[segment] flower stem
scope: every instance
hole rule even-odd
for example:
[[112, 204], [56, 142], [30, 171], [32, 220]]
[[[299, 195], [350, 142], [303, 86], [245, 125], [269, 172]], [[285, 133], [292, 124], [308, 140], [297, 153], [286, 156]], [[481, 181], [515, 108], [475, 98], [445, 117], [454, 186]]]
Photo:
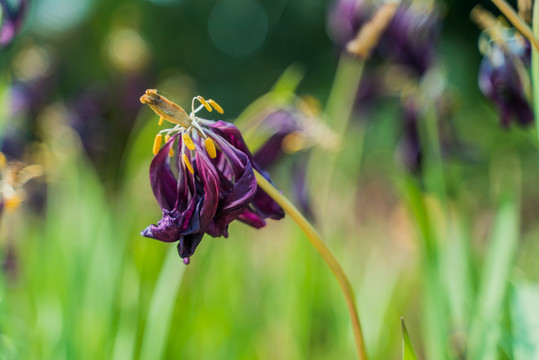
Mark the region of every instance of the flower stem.
[[[532, 62], [531, 66], [532, 82], [532, 89], [533, 105], [535, 117], [536, 129], [537, 136], [539, 137], [539, 51], [533, 47], [532, 52]], [[533, 5], [532, 25], [533, 31], [533, 35], [538, 38], [539, 34], [539, 1], [535, 1]]]
[[355, 301], [354, 293], [350, 283], [341, 266], [327, 246], [324, 243], [317, 231], [287, 198], [283, 195], [267, 180], [259, 173], [259, 172], [255, 171], [258, 185], [283, 208], [286, 213], [293, 219], [305, 234], [311, 243], [327, 264], [336, 278], [340, 286], [346, 301], [352, 324], [359, 360], [366, 360], [367, 358], [359, 317]]

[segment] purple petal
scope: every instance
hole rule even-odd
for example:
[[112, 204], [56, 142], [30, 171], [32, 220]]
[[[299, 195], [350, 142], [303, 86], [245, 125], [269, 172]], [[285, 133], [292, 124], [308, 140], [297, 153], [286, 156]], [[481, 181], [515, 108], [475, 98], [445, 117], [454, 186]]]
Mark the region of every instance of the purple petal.
[[217, 210], [218, 203], [219, 177], [216, 170], [211, 162], [209, 157], [201, 145], [196, 147], [196, 161], [197, 175], [203, 186], [203, 199], [202, 206], [200, 210], [200, 217], [201, 227], [204, 228], [208, 225], [214, 216]]
[[[253, 157], [247, 147], [239, 130], [232, 124], [219, 121], [209, 126], [213, 128], [216, 133], [220, 135], [236, 148], [246, 154], [251, 162], [253, 163], [253, 168], [262, 174], [267, 180], [271, 182], [269, 174], [261, 169], [254, 161]], [[260, 188], [258, 188], [253, 201], [254, 206], [264, 218], [280, 219], [284, 217], [284, 212], [276, 202]]]
[[178, 196], [177, 181], [170, 168], [169, 161], [169, 153], [174, 141], [179, 135], [175, 135], [171, 139], [155, 156], [152, 161], [150, 167], [150, 182], [154, 195], [162, 209], [172, 210], [176, 204]]
[[10, 7], [8, 2], [5, 0], [0, 0], [0, 6], [2, 10], [2, 16], [0, 30], [0, 45], [5, 46], [9, 44], [22, 27], [23, 21], [27, 12], [28, 0], [20, 0], [18, 7], [15, 11]]
[[248, 209], [246, 209], [243, 213], [238, 216], [238, 220], [239, 220], [249, 225], [258, 229], [263, 227], [266, 225], [266, 221], [260, 216], [254, 212]]
[[[177, 247], [180, 258], [187, 259], [193, 255], [197, 247], [201, 241], [204, 235], [204, 232], [200, 232], [191, 234], [180, 237]], [[183, 263], [189, 264], [189, 259], [188, 261]]]
[[180, 212], [175, 209], [171, 211], [163, 210], [163, 218], [158, 223], [158, 225], [151, 225], [141, 232], [141, 235], [165, 242], [174, 242], [179, 240], [182, 235], [198, 232], [200, 225], [198, 212], [196, 211], [197, 207], [197, 202], [194, 196], [185, 212]]

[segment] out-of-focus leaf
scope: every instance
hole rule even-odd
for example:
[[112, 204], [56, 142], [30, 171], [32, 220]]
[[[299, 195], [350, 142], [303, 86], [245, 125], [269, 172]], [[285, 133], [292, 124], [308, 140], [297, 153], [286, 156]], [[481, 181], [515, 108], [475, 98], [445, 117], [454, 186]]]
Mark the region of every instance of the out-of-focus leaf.
[[402, 357], [403, 360], [416, 360], [418, 359], [416, 355], [412, 344], [406, 327], [404, 319], [401, 317], [402, 330], [403, 334], [402, 339], [403, 348]]
[[511, 299], [511, 317], [513, 337], [514, 360], [539, 359], [539, 288], [536, 284], [525, 283], [517, 286], [513, 289]]
[[145, 328], [141, 351], [140, 359], [159, 359], [163, 358], [169, 336], [169, 330], [175, 303], [183, 277], [186, 265], [180, 260], [175, 246], [170, 246], [155, 288], [150, 305], [147, 321]]
[[516, 249], [518, 242], [519, 208], [516, 196], [507, 194], [503, 196], [499, 205], [485, 260], [485, 264], [483, 269], [480, 288], [476, 305], [475, 316], [472, 323], [468, 348], [468, 359], [497, 359], [497, 349], [501, 331], [500, 320], [503, 302], [507, 294], [508, 278], [513, 262]]

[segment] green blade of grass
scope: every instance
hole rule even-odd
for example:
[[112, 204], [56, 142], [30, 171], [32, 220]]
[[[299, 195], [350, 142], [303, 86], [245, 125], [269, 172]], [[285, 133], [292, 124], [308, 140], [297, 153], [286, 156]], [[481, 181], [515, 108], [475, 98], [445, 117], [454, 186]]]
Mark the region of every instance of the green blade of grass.
[[514, 360], [539, 359], [539, 309], [537, 305], [539, 302], [539, 287], [535, 284], [524, 282], [514, 287], [511, 296], [511, 314]]
[[484, 264], [478, 298], [476, 305], [475, 317], [472, 321], [467, 358], [474, 359], [497, 359], [497, 349], [501, 331], [500, 324], [503, 303], [506, 297], [508, 286], [508, 281], [518, 241], [519, 231], [519, 210], [517, 198], [514, 194], [505, 194], [500, 202]]
[[164, 358], [175, 302], [178, 294], [185, 270], [185, 266], [179, 257], [175, 246], [170, 245], [151, 300], [142, 342], [141, 353], [140, 360], [151, 360]]
[[403, 348], [402, 357], [403, 360], [416, 360], [418, 359], [416, 355], [407, 330], [404, 319], [401, 316], [402, 333], [403, 331], [402, 340], [402, 344]]

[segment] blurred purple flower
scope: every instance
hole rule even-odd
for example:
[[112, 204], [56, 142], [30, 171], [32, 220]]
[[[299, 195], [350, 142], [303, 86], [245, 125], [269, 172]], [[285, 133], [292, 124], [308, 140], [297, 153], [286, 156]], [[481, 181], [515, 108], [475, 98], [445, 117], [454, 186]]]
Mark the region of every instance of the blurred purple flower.
[[347, 42], [353, 39], [363, 24], [368, 20], [371, 11], [368, 7], [364, 0], [337, 0], [329, 10], [328, 21], [327, 25], [329, 34], [333, 41], [344, 48]]
[[[375, 49], [374, 53], [383, 60], [388, 60], [409, 67], [417, 75], [422, 77], [434, 62], [436, 44], [439, 38], [441, 29], [441, 19], [438, 9], [419, 5], [415, 3], [403, 2], [399, 6], [394, 16], [383, 33]], [[343, 47], [355, 37], [361, 28], [373, 14], [375, 9], [368, 7], [363, 0], [338, 0], [330, 11], [328, 21], [329, 32], [332, 38], [339, 46]]]
[[421, 140], [420, 142], [418, 123], [420, 114], [420, 110], [417, 105], [415, 100], [410, 98], [403, 105], [403, 133], [398, 147], [397, 156], [400, 161], [407, 169], [413, 173], [419, 173], [421, 169], [422, 161]]
[[2, 16], [0, 28], [0, 47], [4, 47], [10, 44], [21, 28], [22, 24], [27, 12], [29, 0], [18, 0], [18, 6], [14, 9], [7, 0], [0, 0], [0, 5], [2, 12]]
[[415, 71], [418, 76], [424, 75], [429, 68], [433, 65], [435, 56], [435, 48], [441, 32], [441, 21], [439, 11], [435, 8], [428, 9], [423, 7], [402, 3], [398, 8], [396, 13], [381, 39], [377, 49], [378, 54], [383, 58], [387, 58], [395, 62], [406, 66]]
[[[291, 142], [301, 142], [301, 134], [304, 130], [300, 122], [295, 114], [291, 112], [283, 110], [278, 110], [271, 113], [262, 120], [260, 126], [265, 127], [264, 132], [271, 134], [261, 147], [254, 153], [254, 159], [257, 164], [264, 169], [268, 169], [273, 165], [278, 162], [285, 153], [290, 153], [293, 151], [289, 147], [295, 144], [287, 144]], [[306, 162], [294, 160], [292, 166], [292, 178], [293, 194], [300, 208], [305, 215], [311, 218], [313, 213], [311, 207], [306, 186]]]
[[[157, 225], [150, 225], [140, 233], [144, 236], [167, 242], [179, 241], [177, 250], [187, 265], [205, 233], [213, 237], [228, 236], [228, 224], [237, 219], [257, 228], [265, 226], [265, 218], [280, 219], [284, 216], [283, 210], [264, 192], [258, 188], [253, 169], [259, 170], [269, 181], [269, 175], [256, 165], [239, 131], [234, 125], [220, 121], [215, 122], [199, 118], [194, 115], [203, 105], [188, 115], [186, 127], [181, 126], [172, 118], [164, 118], [179, 125], [164, 131], [170, 133], [175, 133], [157, 153], [150, 166], [150, 180], [153, 191], [164, 215]], [[141, 100], [155, 109], [170, 103], [172, 108], [180, 112], [184, 110], [159, 95], [153, 90], [148, 90]], [[213, 104], [218, 111], [222, 109], [211, 100], [206, 101], [199, 97], [199, 101], [206, 105]], [[171, 159], [175, 159], [173, 172], [170, 165]], [[177, 143], [175, 151], [173, 145]], [[175, 158], [170, 155], [177, 154]], [[156, 139], [161, 139], [159, 134]]]
[[304, 152], [316, 145], [322, 146], [328, 150], [335, 150], [339, 145], [338, 137], [319, 119], [319, 102], [311, 97], [297, 98], [295, 106], [288, 106], [271, 112], [258, 121], [253, 121], [254, 125], [250, 132], [264, 135], [266, 139], [254, 154], [255, 163], [264, 169], [269, 169], [285, 157], [293, 156], [291, 162], [291, 177], [292, 193], [303, 214], [312, 219], [313, 213], [309, 199], [306, 183], [307, 162], [304, 156], [295, 156], [300, 152]]
[[491, 41], [488, 46], [480, 66], [478, 80], [480, 89], [485, 96], [492, 101], [499, 111], [501, 122], [503, 126], [508, 126], [513, 118], [521, 125], [527, 125], [532, 123], [534, 119], [533, 110], [529, 99], [530, 89], [529, 69], [531, 56], [531, 50], [529, 42], [520, 36], [515, 35], [506, 39], [503, 45]]

